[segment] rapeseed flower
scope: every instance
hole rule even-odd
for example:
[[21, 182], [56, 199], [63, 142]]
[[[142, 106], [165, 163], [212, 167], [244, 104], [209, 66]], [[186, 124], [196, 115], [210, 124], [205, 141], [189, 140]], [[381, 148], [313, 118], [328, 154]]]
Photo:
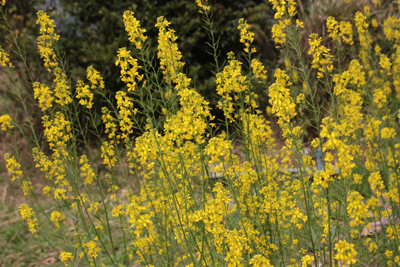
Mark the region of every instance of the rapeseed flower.
[[9, 54], [5, 52], [3, 48], [0, 45], [0, 66], [2, 66], [7, 67], [5, 66], [13, 67], [12, 63], [10, 62], [9, 61]]
[[6, 114], [1, 116], [0, 115], [0, 120], [1, 130], [5, 131], [13, 129], [14, 127], [15, 126], [11, 125], [12, 119], [10, 115]]
[[14, 156], [12, 157], [10, 157], [9, 153], [4, 154], [4, 158], [6, 161], [7, 162], [6, 167], [9, 172], [13, 174], [12, 180], [14, 181], [16, 179], [21, 177], [23, 173], [21, 169], [21, 165], [17, 162]]
[[350, 244], [346, 241], [342, 240], [339, 240], [335, 245], [335, 249], [337, 252], [335, 255], [335, 259], [339, 260], [344, 261], [348, 264], [352, 264], [356, 263], [356, 259], [357, 253], [354, 249], [354, 244]]
[[124, 24], [125, 26], [125, 30], [127, 31], [129, 38], [130, 41], [135, 44], [137, 50], [138, 49], [142, 49], [144, 41], [148, 38], [143, 34], [147, 31], [146, 30], [140, 27], [140, 21], [137, 20], [134, 16], [134, 12], [130, 11], [125, 11], [123, 15]]
[[203, 0], [203, 1], [202, 0], [195, 0], [196, 4], [203, 10], [198, 11], [201, 13], [203, 13], [203, 11], [207, 11], [210, 10], [210, 6], [208, 6], [204, 4], [203, 3], [203, 2], [206, 3], [209, 1], [207, 0]]
[[29, 226], [29, 230], [32, 234], [37, 232], [39, 229], [38, 221], [37, 218], [34, 217], [35, 215], [34, 211], [26, 204], [20, 204], [18, 210], [21, 216], [21, 219], [27, 222], [28, 226]]
[[37, 14], [38, 18], [36, 24], [40, 24], [40, 34], [41, 34], [38, 38], [38, 47], [41, 58], [43, 58], [45, 67], [47, 67], [48, 71], [51, 71], [51, 68], [54, 68], [58, 66], [58, 62], [57, 62], [53, 47], [54, 43], [58, 41], [60, 36], [55, 33], [54, 30], [55, 27], [54, 20], [51, 20], [49, 16], [43, 11], [39, 11]]
[[296, 114], [295, 108], [296, 106], [290, 94], [290, 90], [286, 87], [291, 85], [291, 82], [289, 82], [289, 77], [284, 70], [277, 69], [274, 74], [275, 79], [276, 77], [276, 82], [269, 87], [269, 91], [270, 103], [272, 106], [272, 112], [279, 117], [279, 121], [284, 122], [289, 122], [291, 118], [293, 118]]
[[74, 258], [71, 252], [67, 252], [63, 251], [60, 253], [61, 263], [62, 261], [65, 265], [66, 266], [68, 265], [68, 261]]
[[38, 99], [40, 109], [41, 107], [42, 111], [44, 111], [51, 107], [52, 107], [52, 103], [54, 100], [53, 93], [50, 89], [49, 87], [44, 84], [38, 82], [34, 82], [33, 84], [34, 96], [35, 99]]

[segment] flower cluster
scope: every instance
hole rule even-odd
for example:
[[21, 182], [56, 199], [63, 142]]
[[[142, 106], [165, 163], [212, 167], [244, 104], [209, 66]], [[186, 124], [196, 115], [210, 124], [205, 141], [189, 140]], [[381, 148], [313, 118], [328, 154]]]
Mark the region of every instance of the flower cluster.
[[351, 22], [347, 21], [341, 21], [340, 24], [334, 19], [336, 18], [329, 16], [326, 24], [329, 33], [329, 37], [330, 37], [335, 41], [337, 41], [340, 36], [344, 42], [353, 45], [353, 31]]
[[333, 57], [330, 53], [330, 49], [326, 48], [326, 47], [321, 45], [322, 40], [322, 36], [318, 38], [318, 36], [316, 33], [314, 33], [310, 35], [309, 42], [310, 47], [309, 54], [313, 56], [313, 59], [311, 67], [317, 69], [318, 69], [318, 73], [317, 78], [323, 78], [325, 72], [331, 72], [333, 68], [332, 61], [332, 57]]
[[129, 39], [131, 42], [135, 44], [137, 50], [138, 49], [142, 49], [144, 41], [148, 38], [143, 34], [147, 31], [146, 30], [140, 27], [140, 21], [137, 20], [134, 16], [134, 12], [130, 11], [125, 11], [123, 15], [123, 18], [126, 31], [128, 33]]
[[12, 119], [10, 115], [6, 114], [1, 116], [0, 117], [0, 121], [1, 129], [4, 131], [10, 130], [14, 128], [14, 127], [15, 126], [11, 125]]
[[116, 66], [120, 66], [121, 70], [121, 81], [127, 83], [128, 89], [128, 91], [132, 91], [136, 88], [137, 81], [141, 81], [143, 78], [143, 74], [139, 76], [138, 69], [142, 68], [138, 64], [138, 63], [137, 59], [135, 59], [130, 55], [130, 51], [125, 48], [120, 48], [117, 56], [118, 58], [115, 63]]
[[[124, 265], [247, 266], [329, 266], [335, 262], [350, 265], [363, 260], [369, 252], [387, 258], [387, 266], [400, 262], [398, 211], [400, 146], [397, 139], [400, 91], [400, 47], [397, 43], [397, 22], [392, 18], [386, 19], [386, 38], [393, 41], [393, 47], [376, 45], [372, 50], [370, 32], [365, 15], [357, 12], [355, 20], [358, 35], [353, 39], [352, 21], [337, 22], [332, 16], [327, 19], [327, 30], [339, 57], [334, 65], [331, 53], [317, 34], [310, 34], [308, 52], [313, 56], [309, 63], [298, 41], [303, 23], [293, 19], [297, 11], [293, 0], [271, 0], [278, 22], [273, 29], [273, 35], [285, 55], [286, 70], [275, 69], [273, 84], [268, 84], [265, 68], [260, 60], [252, 58], [254, 34], [244, 19], [239, 20], [240, 42], [244, 44], [248, 67], [230, 52], [222, 65], [218, 65], [215, 79], [218, 107], [224, 112], [225, 120], [216, 131], [210, 105], [196, 89], [185, 71], [175, 32], [164, 17], [158, 18], [158, 62], [149, 59], [145, 33], [131, 11], [125, 12], [123, 17], [128, 38], [135, 46], [136, 59], [127, 48], [119, 49], [115, 64], [120, 67], [120, 78], [128, 87], [115, 91], [115, 99], [105, 99], [111, 106], [102, 107], [103, 132], [97, 136], [102, 138], [98, 153], [93, 153], [92, 146], [79, 145], [87, 136], [72, 136], [80, 129], [72, 124], [79, 114], [72, 114], [69, 81], [54, 52], [55, 48], [54, 22], [44, 13], [40, 13], [42, 57], [55, 78], [51, 87], [34, 81], [34, 96], [45, 115], [43, 119], [43, 136], [34, 140], [36, 146], [30, 151], [37, 166], [47, 179], [41, 191], [54, 205], [46, 221], [68, 247], [58, 255], [65, 266], [78, 263], [96, 266], [104, 264], [118, 265], [123, 257]], [[75, 95], [81, 104], [90, 109], [96, 88], [102, 98], [105, 86], [99, 72], [90, 66], [87, 70], [87, 84], [79, 80]], [[12, 156], [5, 154], [6, 168], [21, 185], [24, 195], [33, 200], [38, 185], [26, 179], [20, 163]], [[261, 82], [268, 91], [269, 102], [268, 115], [276, 114], [277, 123], [267, 121], [258, 107], [255, 82]], [[39, 216], [32, 212], [43, 208], [33, 201], [33, 207], [23, 204], [19, 208], [22, 219], [27, 222], [31, 233], [39, 232]], [[18, 125], [9, 115], [2, 115], [0, 121], [3, 131]], [[214, 29], [204, 0], [196, 0], [210, 29]], [[381, 228], [381, 243], [359, 237], [368, 234], [375, 234]], [[274, 129], [279, 127], [279, 138], [285, 142], [278, 148]], [[348, 52], [341, 44], [357, 43]], [[310, 75], [310, 67], [318, 70], [317, 79]], [[376, 14], [367, 6], [363, 12], [371, 16]], [[95, 163], [100, 156], [105, 167]], [[143, 86], [138, 90], [137, 85], [144, 77]], [[309, 114], [315, 115], [311, 119], [300, 115]], [[66, 232], [65, 225], [74, 225]]]
[[[204, 5], [202, 0], [195, 0], [197, 5], [203, 10], [198, 11], [201, 13], [204, 11], [208, 11], [210, 10], [210, 6], [208, 6], [205, 4]], [[207, 3], [208, 1], [209, 0], [204, 0], [205, 3]]]
[[[250, 27], [250, 26], [243, 18], [239, 20], [239, 23], [238, 30], [240, 30], [240, 42], [245, 44], [245, 48], [244, 51], [249, 53], [250, 52], [249, 47], [250, 49], [250, 46], [254, 40], [254, 33], [248, 30]], [[257, 51], [255, 48], [251, 48], [251, 53], [255, 53]]]
[[42, 83], [38, 82], [34, 82], [33, 85], [34, 95], [35, 99], [38, 99], [40, 109], [41, 107], [42, 111], [44, 111], [51, 107], [52, 107], [52, 103], [54, 100], [53, 92], [51, 91], [49, 87]]
[[50, 69], [58, 66], [58, 62], [57, 62], [55, 53], [53, 47], [54, 44], [58, 41], [60, 36], [55, 33], [54, 30], [55, 27], [54, 20], [51, 20], [49, 16], [43, 11], [40, 11], [37, 13], [38, 17], [37, 24], [40, 24], [40, 34], [41, 34], [38, 38], [38, 47], [41, 58], [43, 58], [45, 67], [50, 71]]
[[278, 116], [281, 122], [289, 122], [291, 118], [293, 118], [296, 114], [295, 108], [296, 106], [290, 94], [290, 90], [287, 87], [291, 85], [291, 82], [289, 82], [289, 77], [286, 72], [280, 69], [277, 69], [274, 74], [275, 79], [276, 77], [276, 82], [269, 87], [269, 92], [270, 102], [272, 106], [272, 112]]
[[17, 162], [14, 156], [12, 158], [7, 152], [4, 156], [4, 158], [6, 161], [7, 162], [6, 167], [9, 172], [13, 174], [12, 180], [19, 179], [22, 175], [23, 173], [21, 169], [21, 165]]
[[27, 223], [29, 227], [29, 231], [33, 234], [37, 232], [38, 232], [39, 228], [38, 229], [39, 226], [37, 218], [35, 218], [35, 214], [33, 210], [26, 204], [20, 204], [18, 210], [21, 216], [21, 219], [27, 222]]
[[2, 66], [6, 67], [8, 65], [9, 67], [13, 67], [12, 63], [10, 62], [9, 61], [9, 54], [5, 52], [3, 48], [0, 45], [0, 66]]
[[352, 264], [356, 263], [356, 259], [357, 253], [354, 249], [354, 244], [350, 244], [346, 241], [342, 240], [339, 240], [335, 245], [335, 249], [337, 252], [335, 255], [335, 259], [339, 260], [344, 261], [348, 264]]

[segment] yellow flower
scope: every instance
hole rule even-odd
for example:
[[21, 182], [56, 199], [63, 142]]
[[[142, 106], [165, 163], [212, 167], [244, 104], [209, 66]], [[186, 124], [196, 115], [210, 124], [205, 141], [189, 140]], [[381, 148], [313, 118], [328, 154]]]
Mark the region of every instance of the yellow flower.
[[363, 201], [364, 198], [356, 191], [350, 191], [347, 199], [348, 203], [347, 212], [350, 217], [354, 219], [354, 220], [350, 222], [350, 227], [354, 227], [358, 225], [363, 225], [366, 223], [362, 220], [369, 217], [368, 208], [368, 207]]
[[103, 123], [105, 124], [105, 129], [106, 127], [105, 133], [109, 133], [108, 136], [109, 139], [112, 139], [115, 135], [116, 129], [117, 131], [118, 126], [116, 123], [116, 119], [112, 116], [110, 112], [107, 108], [108, 107], [103, 107], [102, 110], [103, 115], [102, 116]]
[[350, 244], [346, 241], [342, 240], [340, 240], [334, 245], [335, 249], [337, 252], [335, 255], [335, 259], [339, 260], [344, 261], [348, 264], [352, 264], [356, 263], [356, 259], [357, 253], [354, 249], [354, 244]]
[[393, 251], [386, 250], [384, 254], [385, 254], [386, 257], [391, 258], [393, 255]]
[[378, 23], [377, 19], [375, 18], [373, 18], [371, 22], [372, 26], [375, 28], [377, 28], [379, 26]]
[[[210, 6], [208, 6], [202, 3], [202, 0], [195, 0], [195, 1], [199, 7], [203, 9], [205, 11], [206, 11], [210, 10]], [[207, 1], [209, 0], [204, 0], [205, 3], [209, 2]], [[201, 9], [199, 12], [202, 13], [203, 13]]]
[[50, 19], [48, 15], [43, 11], [39, 11], [37, 14], [38, 18], [36, 24], [40, 24], [40, 34], [41, 34], [38, 38], [38, 45], [40, 57], [44, 59], [45, 65], [49, 72], [52, 67], [57, 67], [58, 63], [56, 59], [56, 56], [52, 47], [54, 42], [58, 41], [59, 35], [55, 34], [54, 31], [55, 26], [54, 21]]
[[54, 190], [54, 197], [55, 199], [66, 200], [68, 199], [68, 196], [66, 194], [66, 189], [65, 189], [58, 188]]
[[5, 52], [3, 48], [2, 49], [0, 45], [0, 66], [2, 66], [6, 67], [8, 63], [9, 68], [10, 67], [13, 67], [12, 63], [9, 62], [9, 54]]
[[60, 112], [57, 112], [54, 119], [49, 118], [49, 116], [44, 116], [42, 117], [44, 128], [45, 126], [44, 134], [48, 141], [51, 149], [55, 149], [61, 147], [65, 147], [67, 142], [72, 136], [70, 132], [71, 130], [71, 123], [65, 120], [64, 114]]
[[44, 84], [38, 82], [34, 82], [33, 84], [34, 96], [35, 99], [38, 99], [39, 103], [39, 107], [44, 111], [51, 107], [53, 102], [54, 98], [52, 95], [52, 92], [49, 87]]
[[88, 165], [88, 160], [86, 156], [87, 155], [82, 155], [78, 163], [82, 165], [80, 169], [82, 178], [85, 178], [84, 184], [86, 185], [90, 185], [92, 183], [96, 176], [93, 170], [89, 164]]
[[[251, 62], [251, 68], [253, 73], [256, 77], [257, 79], [266, 80], [267, 78], [267, 74], [266, 76], [267, 70], [264, 70], [264, 66], [258, 59], [254, 58]], [[259, 82], [261, 82], [260, 80]]]
[[327, 21], [326, 25], [329, 33], [329, 37], [330, 37], [335, 41], [336, 41], [339, 34], [339, 25], [333, 16], [329, 16], [327, 20]]
[[157, 22], [155, 26], [159, 29], [158, 42], [158, 51], [157, 55], [160, 60], [160, 67], [163, 71], [164, 77], [167, 83], [169, 84], [177, 79], [178, 75], [181, 71], [184, 64], [181, 60], [182, 56], [181, 52], [179, 51], [177, 43], [175, 42], [177, 38], [173, 29], [166, 28], [171, 24], [162, 16], [157, 18]]
[[273, 266], [268, 259], [263, 256], [264, 255], [257, 254], [251, 259], [249, 263], [254, 267], [271, 267]]
[[76, 91], [77, 93], [76, 98], [81, 100], [79, 102], [79, 103], [84, 106], [85, 106], [90, 109], [92, 106], [93, 93], [91, 93], [89, 89], [89, 85], [85, 85], [83, 81], [81, 80], [80, 79], [77, 83], [77, 87]]
[[27, 222], [29, 227], [29, 230], [32, 234], [38, 231], [38, 227], [37, 218], [34, 217], [34, 211], [26, 204], [20, 204], [18, 210], [21, 216], [21, 219]]
[[125, 213], [123, 209], [124, 207], [124, 205], [119, 205], [115, 207], [112, 210], [112, 216], [115, 217], [119, 217], [119, 216], [124, 214]]
[[349, 21], [341, 21], [340, 24], [340, 35], [345, 43], [347, 43], [351, 45], [353, 45], [353, 30], [352, 23]]
[[53, 211], [51, 214], [51, 220], [54, 224], [54, 225], [57, 229], [60, 228], [60, 221], [61, 221], [66, 217], [58, 211]]
[[361, 34], [366, 32], [368, 28], [368, 23], [364, 22], [366, 21], [366, 16], [359, 11], [357, 11], [355, 17], [355, 22], [357, 29], [359, 32]]
[[140, 21], [137, 20], [134, 16], [134, 12], [130, 11], [126, 11], [123, 15], [124, 25], [125, 25], [125, 29], [128, 33], [130, 41], [135, 44], [136, 48], [137, 49], [141, 49], [143, 45], [143, 43], [147, 38], [148, 37], [143, 35], [146, 31], [146, 30], [140, 27]]
[[296, 19], [296, 27], [299, 27], [304, 28], [304, 23], [302, 22], [298, 19]]
[[287, 122], [296, 115], [295, 107], [296, 107], [295, 103], [290, 95], [290, 90], [286, 87], [291, 85], [291, 82], [289, 82], [289, 77], [286, 72], [280, 69], [277, 69], [274, 74], [275, 78], [276, 78], [276, 82], [269, 87], [269, 93], [270, 101], [269, 101], [272, 106], [272, 112], [278, 116], [280, 120]]
[[54, 90], [55, 94], [56, 98], [57, 96], [56, 102], [62, 106], [66, 105], [72, 102], [71, 94], [70, 89], [69, 83], [67, 79], [66, 75], [61, 68], [57, 67], [54, 70], [55, 79], [53, 81], [56, 85]]
[[380, 57], [379, 65], [382, 66], [380, 67], [390, 73], [390, 69], [392, 64], [390, 61], [390, 60], [385, 54], [381, 54]]
[[313, 55], [312, 68], [316, 68], [317, 69], [321, 72], [320, 76], [321, 76], [322, 72], [329, 71], [327, 72], [331, 71], [330, 65], [332, 65], [332, 60], [333, 56], [330, 53], [330, 49], [327, 48], [321, 45], [322, 39], [322, 37], [317, 38], [319, 37], [316, 33], [312, 33], [308, 41], [310, 46], [309, 55]]
[[383, 129], [382, 127], [381, 133], [381, 137], [384, 139], [393, 139], [396, 135], [396, 130], [393, 128], [384, 127]]
[[23, 172], [21, 170], [21, 166], [16, 160], [14, 156], [12, 158], [7, 152], [4, 156], [4, 158], [6, 161], [7, 162], [6, 167], [7, 168], [9, 172], [13, 174], [12, 180], [19, 179], [21, 175], [22, 177]]
[[278, 24], [274, 24], [272, 28], [272, 38], [274, 38], [275, 43], [278, 44], [284, 44], [286, 41], [286, 34], [284, 31], [286, 27], [285, 23], [281, 21], [280, 20]]
[[[254, 33], [248, 30], [251, 26], [242, 18], [239, 20], [239, 24], [238, 28], [240, 31], [240, 42], [245, 44], [245, 46], [246, 46], [244, 50], [245, 52], [249, 52], [249, 48], [252, 43], [254, 39]], [[257, 52], [252, 49], [251, 52]]]
[[82, 247], [86, 253], [89, 259], [90, 257], [91, 261], [94, 257], [94, 259], [98, 257], [98, 253], [100, 252], [100, 248], [98, 246], [97, 248], [97, 243], [95, 241], [91, 240], [91, 241], [82, 244]]
[[23, 181], [22, 183], [22, 187], [24, 195], [28, 195], [33, 190], [32, 183], [27, 181]]
[[371, 11], [369, 5], [365, 5], [364, 8], [364, 14], [367, 16], [369, 16]]
[[114, 156], [115, 153], [113, 145], [106, 141], [105, 141], [101, 147], [101, 157], [104, 159], [103, 164], [108, 165], [110, 168], [114, 166], [117, 160], [116, 159]]
[[95, 89], [98, 87], [102, 89], [104, 89], [104, 83], [103, 79], [100, 75], [98, 71], [92, 66], [89, 66], [87, 69], [87, 78], [91, 83], [91, 89]]
[[302, 257], [302, 267], [312, 266], [312, 263], [313, 259], [310, 255], [306, 255]]
[[1, 4], [3, 7], [6, 3], [6, 0], [2, 0]]
[[68, 252], [62, 251], [60, 254], [61, 261], [65, 264], [66, 267], [68, 265], [68, 261], [71, 259], [73, 259], [73, 256], [71, 252]]
[[138, 60], [134, 58], [130, 55], [131, 51], [126, 50], [125, 46], [124, 48], [120, 48], [117, 55], [118, 59], [116, 60], [115, 65], [117, 66], [119, 65], [121, 69], [120, 74], [121, 81], [125, 82], [126, 83], [128, 87], [128, 91], [132, 91], [134, 90], [136, 85], [137, 85], [137, 81], [141, 81], [143, 78], [143, 74], [139, 76], [138, 70], [142, 67], [138, 65]]
[[1, 128], [3, 131], [7, 131], [8, 129], [12, 129], [15, 127], [11, 125], [10, 125], [12, 121], [12, 120], [11, 116], [10, 116], [6, 114], [7, 115], [4, 115], [0, 116], [0, 122]]

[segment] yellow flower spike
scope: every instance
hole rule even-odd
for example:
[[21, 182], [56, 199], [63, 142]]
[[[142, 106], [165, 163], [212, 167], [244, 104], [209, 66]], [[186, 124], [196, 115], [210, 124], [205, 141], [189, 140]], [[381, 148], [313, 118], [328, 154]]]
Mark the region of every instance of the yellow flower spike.
[[1, 4], [3, 7], [6, 3], [6, 0], [2, 0]]
[[52, 97], [52, 92], [49, 87], [44, 84], [38, 82], [34, 82], [33, 84], [34, 96], [35, 99], [38, 99], [39, 103], [39, 107], [44, 111], [51, 107], [52, 107], [52, 103], [54, 99], [53, 95]]
[[111, 168], [114, 166], [117, 161], [114, 155], [115, 155], [114, 145], [110, 144], [110, 143], [106, 141], [102, 144], [101, 149], [101, 156], [103, 159], [103, 164], [107, 165]]
[[32, 183], [27, 181], [23, 181], [22, 183], [22, 187], [24, 195], [29, 195], [30, 191], [31, 193], [33, 189], [32, 184]]
[[309, 42], [310, 47], [309, 51], [309, 55], [313, 55], [312, 68], [319, 69], [320, 74], [318, 74], [319, 78], [323, 76], [323, 72], [327, 71], [329, 66], [332, 65], [332, 60], [333, 56], [330, 53], [330, 49], [329, 49], [324, 46], [320, 45], [322, 41], [322, 37], [317, 38], [319, 36], [315, 33], [314, 33], [310, 35]]
[[[195, 0], [196, 4], [202, 9], [204, 10], [199, 10], [200, 13], [203, 13], [203, 11], [206, 11], [210, 10], [210, 6], [205, 5], [202, 0]], [[205, 3], [209, 2], [207, 1], [209, 0], [204, 0]]]
[[83, 106], [90, 109], [92, 106], [93, 93], [90, 92], [89, 87], [90, 89], [89, 85], [85, 85], [83, 81], [79, 80], [77, 84], [77, 88], [76, 91], [77, 93], [76, 98], [81, 100], [78, 102]]
[[340, 24], [340, 36], [341, 36], [343, 41], [348, 44], [353, 45], [353, 32], [352, 23], [348, 21], [341, 21]]
[[16, 179], [21, 177], [23, 173], [21, 169], [21, 165], [17, 162], [14, 156], [12, 158], [7, 152], [4, 156], [4, 158], [6, 161], [7, 162], [6, 167], [9, 172], [13, 174], [12, 180], [14, 181]]
[[[267, 70], [264, 70], [265, 67], [264, 66], [258, 59], [254, 58], [251, 62], [251, 68], [253, 73], [256, 77], [257, 79], [266, 80], [267, 78], [267, 74], [266, 76]], [[260, 80], [259, 82], [261, 82]]]
[[110, 112], [107, 108], [108, 107], [103, 107], [102, 110], [102, 120], [105, 125], [106, 131], [105, 129], [105, 133], [108, 133], [108, 138], [112, 140], [115, 135], [115, 133], [118, 127], [116, 123], [116, 119], [112, 116]]
[[359, 11], [358, 11], [355, 16], [355, 22], [357, 29], [359, 32], [361, 34], [366, 32], [368, 28], [368, 23], [364, 22], [366, 21], [366, 16], [362, 13]]
[[26, 204], [20, 204], [18, 210], [21, 216], [21, 219], [27, 222], [28, 226], [29, 226], [29, 230], [32, 234], [37, 232], [39, 226], [37, 222], [37, 218], [34, 217], [35, 214], [33, 210]]
[[296, 115], [295, 108], [295, 104], [290, 94], [290, 90], [286, 87], [292, 85], [289, 81], [289, 77], [286, 72], [280, 69], [277, 69], [274, 75], [277, 81], [269, 87], [269, 91], [270, 103], [272, 106], [272, 112], [278, 116], [280, 121], [289, 122], [291, 118], [292, 118]]
[[137, 50], [138, 49], [142, 49], [144, 41], [147, 39], [147, 36], [143, 36], [146, 31], [146, 30], [140, 27], [140, 21], [135, 18], [134, 16], [134, 12], [130, 11], [125, 11], [123, 18], [126, 32], [128, 33], [130, 41], [135, 44]]
[[143, 78], [143, 74], [139, 76], [138, 70], [142, 67], [138, 65], [138, 60], [134, 58], [130, 55], [131, 51], [126, 50], [125, 46], [124, 48], [120, 48], [117, 55], [118, 59], [116, 60], [115, 65], [117, 66], [119, 65], [121, 69], [120, 73], [121, 81], [127, 83], [128, 89], [128, 91], [133, 91], [137, 85], [137, 81], [141, 81]]
[[334, 17], [330, 16], [329, 16], [327, 20], [326, 26], [328, 30], [329, 34], [329, 37], [333, 38], [331, 39], [335, 41], [336, 41], [338, 37], [339, 33], [339, 24], [335, 19]]
[[[239, 25], [237, 29], [241, 30], [240, 31], [240, 42], [245, 44], [245, 46], [246, 46], [244, 50], [245, 52], [249, 52], [249, 48], [252, 43], [254, 40], [254, 33], [248, 30], [251, 27], [242, 17], [239, 21]], [[255, 52], [254, 48], [253, 50], [252, 48], [251, 52]]]
[[39, 11], [37, 14], [38, 18], [36, 24], [40, 24], [40, 33], [41, 35], [37, 38], [40, 57], [44, 59], [45, 65], [50, 73], [52, 67], [53, 68], [58, 67], [58, 62], [56, 61], [56, 57], [54, 51], [52, 47], [54, 42], [58, 41], [59, 35], [55, 34], [54, 31], [55, 25], [53, 20], [51, 20], [49, 16], [43, 11]]
[[9, 67], [13, 67], [11, 63], [9, 61], [9, 54], [5, 52], [5, 51], [0, 45], [0, 66], [6, 67], [8, 65]]
[[280, 20], [278, 24], [274, 24], [272, 28], [272, 38], [274, 38], [275, 43], [278, 44], [284, 44], [286, 41], [286, 34], [284, 31], [286, 25], [281, 21]]

